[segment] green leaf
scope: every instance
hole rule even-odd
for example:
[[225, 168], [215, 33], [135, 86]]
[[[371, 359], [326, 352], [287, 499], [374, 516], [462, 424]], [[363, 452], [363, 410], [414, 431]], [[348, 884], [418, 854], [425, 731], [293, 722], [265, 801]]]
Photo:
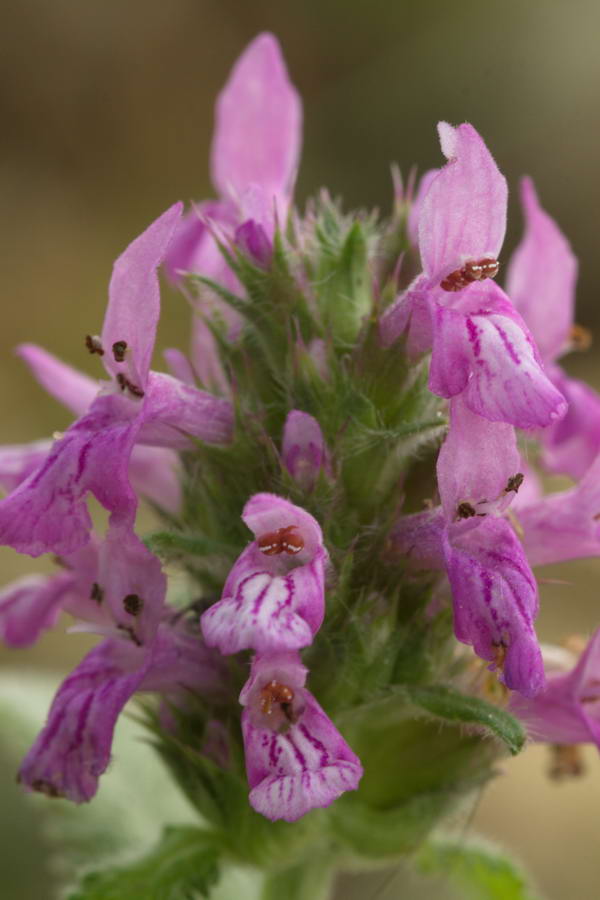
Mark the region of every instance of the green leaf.
[[412, 702], [436, 717], [449, 721], [482, 726], [504, 742], [513, 756], [523, 749], [526, 738], [525, 731], [516, 718], [506, 711], [478, 697], [463, 694], [453, 688], [437, 685], [438, 686], [416, 687], [410, 688], [409, 693]]
[[202, 535], [193, 535], [174, 532], [160, 531], [147, 536], [143, 541], [151, 551], [164, 558], [169, 558], [181, 556], [202, 556], [214, 554], [224, 554], [229, 555], [236, 554], [239, 550], [237, 545], [214, 540]]
[[419, 853], [416, 860], [419, 871], [425, 875], [440, 875], [449, 880], [458, 891], [462, 900], [535, 900], [539, 896], [531, 891], [527, 884], [526, 879], [517, 864], [498, 852], [496, 848], [486, 843], [468, 844], [438, 839], [427, 843]]
[[276, 872], [266, 876], [261, 900], [329, 900], [335, 872], [334, 867], [335, 861], [331, 853], [328, 858], [319, 859], [314, 856], [304, 860], [298, 864], [280, 872]]
[[68, 900], [157, 900], [194, 900], [198, 897], [209, 897], [211, 889], [219, 879], [218, 859], [219, 849], [213, 835], [195, 827], [170, 827], [165, 829], [161, 842], [142, 859], [129, 865], [91, 873], [84, 877], [79, 889], [69, 895]]

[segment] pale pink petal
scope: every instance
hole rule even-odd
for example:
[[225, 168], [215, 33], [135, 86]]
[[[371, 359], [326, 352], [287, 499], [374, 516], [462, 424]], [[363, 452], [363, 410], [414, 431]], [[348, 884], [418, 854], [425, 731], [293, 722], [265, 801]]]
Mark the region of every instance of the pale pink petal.
[[182, 351], [176, 348], [169, 348], [163, 351], [163, 356], [170, 374], [175, 378], [188, 385], [194, 386], [196, 379], [190, 360]]
[[192, 322], [192, 333], [190, 354], [195, 372], [203, 387], [226, 396], [230, 394], [231, 388], [220, 359], [216, 341], [211, 330], [204, 319], [199, 315], [194, 315]]
[[171, 514], [176, 515], [180, 512], [182, 500], [181, 473], [181, 467], [180, 460], [176, 452], [167, 448], [138, 445], [133, 448], [130, 464], [129, 474], [132, 485], [137, 495], [150, 501]]
[[329, 471], [328, 452], [320, 426], [316, 419], [307, 413], [297, 410], [292, 410], [288, 415], [285, 422], [282, 443], [282, 462], [292, 476], [306, 493], [312, 491], [321, 471]]
[[271, 34], [263, 33], [253, 40], [237, 61], [227, 83], [219, 96], [216, 107], [216, 123], [211, 156], [212, 177], [216, 188], [222, 197], [235, 201], [252, 185], [259, 185], [268, 197], [282, 205], [284, 215], [286, 202], [291, 194], [299, 161], [302, 119], [301, 105], [297, 92], [290, 82], [278, 42]]
[[26, 444], [18, 445], [0, 445], [0, 487], [7, 492], [12, 491], [33, 472], [37, 470], [48, 455], [52, 447], [52, 441], [43, 439]]
[[455, 128], [443, 122], [438, 127], [443, 152], [449, 161], [432, 180], [422, 204], [419, 219], [419, 245], [423, 271], [432, 282], [438, 283], [448, 274], [462, 267], [466, 261], [498, 257], [503, 242], [506, 225], [507, 191], [506, 181], [499, 171], [483, 140], [471, 125], [465, 123]]
[[51, 354], [42, 348], [32, 344], [21, 344], [16, 350], [17, 355], [21, 357], [28, 366], [36, 379], [46, 391], [77, 416], [83, 415], [88, 409], [97, 394], [100, 387], [100, 382], [78, 371]]
[[0, 591], [0, 636], [5, 643], [13, 647], [26, 647], [35, 643], [43, 631], [52, 628], [56, 623], [66, 594], [73, 588], [73, 577], [67, 573], [61, 573], [57, 575], [45, 576], [37, 575], [27, 576], [12, 583]]
[[[139, 390], [145, 390], [156, 336], [157, 325], [160, 312], [160, 294], [157, 270], [162, 263], [181, 217], [182, 204], [175, 204], [147, 228], [139, 237], [135, 239], [115, 262], [109, 289], [109, 302], [105, 317], [101, 338], [104, 354], [102, 359], [108, 372], [113, 375], [122, 374]], [[118, 362], [119, 354], [113, 351], [114, 344], [126, 344], [123, 362]]]
[[431, 169], [423, 173], [420, 179], [415, 197], [411, 204], [408, 216], [407, 225], [407, 230], [410, 241], [414, 246], [418, 246], [418, 235], [419, 221], [424, 200], [431, 185], [434, 179], [439, 173], [440, 169]]
[[540, 205], [532, 180], [525, 177], [521, 183], [521, 199], [525, 220], [525, 233], [522, 241], [511, 259], [507, 279], [507, 292], [531, 331], [544, 361], [552, 361], [567, 349], [574, 315], [575, 288], [577, 276], [577, 262], [568, 242], [554, 221]]
[[563, 419], [543, 431], [539, 436], [542, 446], [542, 463], [549, 472], [566, 474], [576, 480], [581, 479], [600, 453], [600, 395], [586, 383], [569, 377], [559, 366], [550, 366], [548, 372], [552, 382], [564, 397], [568, 405], [567, 412]]

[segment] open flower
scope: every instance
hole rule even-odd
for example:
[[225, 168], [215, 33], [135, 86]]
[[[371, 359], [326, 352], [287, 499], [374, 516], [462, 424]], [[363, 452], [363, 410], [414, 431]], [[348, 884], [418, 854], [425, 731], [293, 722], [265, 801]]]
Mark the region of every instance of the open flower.
[[488, 278], [498, 271], [498, 256], [505, 233], [507, 193], [506, 183], [479, 134], [467, 123], [454, 128], [443, 122], [439, 127], [441, 145], [448, 162], [431, 180], [418, 212], [419, 247], [423, 271], [381, 319], [381, 333], [384, 344], [390, 345], [409, 327], [408, 348], [413, 355], [432, 349], [429, 389], [440, 396], [450, 398], [464, 393], [468, 407], [474, 412], [493, 421], [507, 422], [522, 428], [545, 427], [566, 413], [565, 400], [544, 374], [538, 353], [524, 322], [501, 289]]
[[191, 436], [218, 443], [229, 440], [232, 424], [230, 403], [180, 382], [170, 376], [149, 371], [160, 307], [157, 272], [180, 216], [181, 208], [176, 204], [156, 221], [117, 259], [110, 285], [110, 299], [100, 340], [91, 339], [92, 349], [99, 353], [113, 382], [101, 390], [87, 412], [56, 440], [45, 460], [0, 503], [0, 541], [34, 557], [50, 550], [61, 555], [73, 553], [89, 540], [91, 521], [85, 503], [86, 492], [92, 492], [103, 506], [122, 521], [132, 525], [138, 501], [129, 479], [129, 464], [135, 442], [142, 440], [157, 447], [187, 447]]
[[324, 583], [327, 555], [323, 546], [321, 529], [313, 517], [303, 509], [276, 495], [264, 493], [253, 496], [245, 506], [242, 518], [255, 537], [236, 561], [225, 583], [222, 598], [204, 613], [201, 620], [206, 644], [218, 647], [222, 653], [228, 654], [251, 648], [262, 653], [298, 649], [309, 645], [322, 622], [324, 614]]
[[305, 687], [307, 672], [297, 653], [282, 653], [265, 657], [257, 656], [253, 659], [251, 674], [239, 697], [244, 709], [242, 724], [247, 772], [251, 790], [249, 800], [255, 810], [272, 820], [296, 821], [312, 809], [328, 806], [344, 792], [357, 789], [362, 775], [362, 767], [359, 760], [314, 698]]

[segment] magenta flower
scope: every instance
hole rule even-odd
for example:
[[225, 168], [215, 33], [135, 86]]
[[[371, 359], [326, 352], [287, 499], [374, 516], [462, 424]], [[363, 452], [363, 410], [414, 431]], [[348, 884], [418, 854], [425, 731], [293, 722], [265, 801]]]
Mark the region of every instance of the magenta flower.
[[299, 410], [293, 410], [288, 414], [284, 427], [282, 445], [282, 461], [285, 467], [302, 489], [308, 493], [313, 490], [321, 471], [329, 472], [330, 467], [328, 453], [324, 438], [319, 424], [315, 418], [308, 414]]
[[255, 495], [246, 503], [242, 518], [255, 537], [236, 561], [225, 583], [222, 599], [207, 610], [200, 618], [206, 645], [217, 647], [223, 654], [230, 654], [249, 647], [261, 653], [295, 650], [309, 645], [322, 622], [324, 614], [324, 583], [327, 554], [323, 546], [321, 529], [315, 519], [303, 509], [276, 495], [263, 493]]
[[105, 640], [91, 651], [59, 688], [51, 707], [47, 723], [22, 763], [19, 779], [27, 788], [54, 796], [65, 797], [77, 803], [89, 801], [96, 792], [99, 778], [109, 765], [113, 733], [117, 718], [132, 695], [139, 691], [153, 691], [169, 696], [182, 690], [202, 692], [215, 690], [220, 674], [218, 663], [194, 635], [165, 624], [161, 626], [151, 644], [143, 648], [117, 638]]
[[[217, 100], [215, 129], [211, 154], [211, 176], [220, 200], [203, 203], [190, 213], [181, 225], [165, 262], [170, 276], [176, 282], [181, 272], [200, 273], [232, 289], [237, 286], [237, 281], [219, 251], [214, 239], [214, 228], [239, 242], [262, 265], [267, 264], [276, 221], [286, 218], [294, 186], [300, 155], [302, 119], [301, 101], [289, 78], [279, 44], [273, 35], [263, 32], [252, 41], [235, 64], [229, 79]], [[234, 331], [237, 324], [237, 317], [217, 303], [219, 311]]]
[[574, 668], [568, 673], [548, 672], [546, 689], [531, 700], [513, 694], [510, 703], [510, 710], [525, 722], [530, 737], [534, 740], [560, 744], [569, 744], [594, 742], [600, 750], [600, 629], [597, 629]]
[[583, 382], [569, 377], [554, 361], [572, 348], [577, 261], [566, 238], [553, 220], [540, 205], [532, 180], [524, 177], [521, 184], [521, 199], [525, 220], [525, 234], [510, 262], [507, 279], [507, 289], [512, 300], [530, 328], [553, 384], [566, 399], [568, 406], [567, 415], [540, 434], [543, 449], [542, 462], [549, 471], [565, 473], [576, 479], [581, 478], [600, 452], [600, 398], [594, 390]]
[[244, 708], [242, 724], [248, 778], [251, 789], [249, 798], [253, 809], [272, 820], [295, 821], [314, 808], [327, 807], [344, 792], [357, 789], [363, 772], [360, 761], [305, 686], [307, 672], [297, 653], [281, 653], [268, 657], [257, 656], [253, 659], [251, 674], [239, 698]]
[[439, 128], [442, 149], [449, 162], [434, 177], [428, 172], [428, 190], [418, 206], [419, 247], [423, 272], [384, 315], [380, 328], [384, 344], [390, 345], [409, 327], [408, 348], [413, 355], [432, 349], [429, 389], [447, 399], [464, 392], [468, 407], [474, 412], [493, 421], [507, 422], [523, 428], [544, 427], [562, 416], [566, 410], [565, 400], [544, 374], [536, 348], [523, 321], [496, 283], [482, 280], [495, 275], [506, 226], [507, 185], [478, 133], [468, 123], [455, 128], [441, 122]]
[[110, 298], [101, 339], [93, 349], [100, 350], [105, 367], [115, 379], [110, 386], [100, 391], [86, 415], [76, 421], [54, 445], [42, 465], [0, 503], [0, 541], [33, 556], [49, 551], [62, 555], [72, 553], [88, 541], [91, 522], [85, 503], [85, 496], [90, 490], [103, 506], [122, 521], [133, 522], [138, 500], [129, 481], [129, 463], [134, 444], [139, 440], [161, 447], [188, 447], [190, 435], [217, 443], [229, 440], [232, 426], [232, 412], [228, 402], [149, 370], [159, 313], [160, 299], [156, 269], [160, 265], [180, 216], [180, 206], [176, 205], [166, 212], [126, 249], [115, 265], [110, 287]]

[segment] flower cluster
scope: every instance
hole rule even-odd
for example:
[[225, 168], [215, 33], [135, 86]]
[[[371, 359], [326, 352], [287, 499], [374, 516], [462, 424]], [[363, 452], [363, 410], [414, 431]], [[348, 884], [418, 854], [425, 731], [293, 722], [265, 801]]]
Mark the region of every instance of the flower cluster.
[[[90, 800], [109, 762], [115, 719], [135, 692], [160, 694], [159, 739], [186, 743], [192, 756], [235, 775], [238, 746], [243, 746], [251, 806], [268, 819], [293, 821], [357, 788], [376, 806], [377, 764], [358, 757], [349, 744], [366, 745], [361, 716], [373, 704], [419, 705], [413, 685], [463, 684], [473, 653], [452, 643], [445, 600], [451, 597], [453, 636], [475, 653], [512, 693], [509, 708], [545, 740], [563, 743], [600, 739], [596, 636], [571, 674], [546, 673], [535, 630], [539, 593], [531, 567], [600, 551], [600, 399], [588, 386], [567, 376], [556, 360], [584, 340], [573, 320], [576, 261], [564, 236], [540, 205], [530, 179], [521, 183], [526, 232], [508, 267], [505, 292], [496, 279], [506, 224], [507, 184], [481, 137], [471, 125], [438, 125], [444, 166], [424, 174], [416, 190], [397, 187], [395, 211], [387, 223], [364, 213], [347, 217], [324, 191], [302, 215], [292, 206], [301, 135], [301, 105], [274, 38], [264, 33], [246, 48], [218, 99], [210, 168], [218, 199], [168, 209], [125, 250], [114, 266], [103, 330], [84, 339], [108, 377], [98, 383], [32, 344], [16, 351], [43, 387], [78, 417], [62, 436], [0, 449], [0, 542], [28, 555], [53, 554], [58, 573], [21, 579], [0, 593], [0, 633], [11, 647], [29, 646], [65, 612], [103, 639], [60, 686], [41, 734], [23, 761], [19, 778], [27, 788], [79, 802]], [[160, 310], [159, 267], [192, 307], [191, 347], [164, 352], [170, 374], [150, 370]], [[135, 529], [139, 498], [149, 501], [167, 529], [142, 542]], [[544, 497], [535, 468], [569, 475], [575, 486]], [[184, 600], [168, 587], [163, 561], [185, 570], [190, 588]], [[96, 536], [86, 503], [91, 494], [108, 513], [106, 532]], [[183, 722], [199, 724], [191, 740]]]

